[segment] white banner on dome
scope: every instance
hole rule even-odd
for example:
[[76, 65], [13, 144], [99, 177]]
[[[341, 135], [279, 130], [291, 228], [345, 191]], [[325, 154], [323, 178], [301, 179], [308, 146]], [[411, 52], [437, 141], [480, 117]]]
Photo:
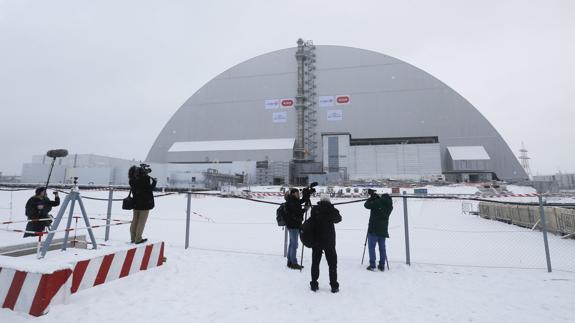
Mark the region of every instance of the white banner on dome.
[[268, 99], [270, 100], [265, 100], [264, 103], [265, 109], [278, 109], [280, 106], [280, 100], [278, 99]]
[[327, 120], [330, 121], [339, 121], [343, 120], [343, 110], [328, 110], [327, 113]]
[[288, 119], [287, 112], [274, 112], [272, 115], [272, 122], [275, 123], [283, 123], [287, 122], [287, 117]]
[[319, 106], [322, 107], [329, 107], [334, 106], [335, 102], [335, 100], [334, 96], [320, 96], [319, 99]]

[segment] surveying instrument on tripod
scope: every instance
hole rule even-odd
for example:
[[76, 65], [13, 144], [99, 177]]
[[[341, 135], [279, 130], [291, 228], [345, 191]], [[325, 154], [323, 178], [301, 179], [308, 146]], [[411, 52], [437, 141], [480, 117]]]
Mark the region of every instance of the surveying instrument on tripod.
[[42, 246], [39, 258], [44, 258], [54, 237], [59, 225], [63, 218], [67, 208], [70, 206], [68, 216], [64, 239], [61, 251], [66, 250], [74, 212], [76, 202], [79, 204], [84, 221], [89, 234], [90, 239], [93, 249], [97, 249], [97, 245], [90, 222], [85, 209], [78, 187], [78, 177], [73, 177], [73, 185], [69, 193], [65, 198], [61, 207], [53, 223], [50, 228], [47, 238]]

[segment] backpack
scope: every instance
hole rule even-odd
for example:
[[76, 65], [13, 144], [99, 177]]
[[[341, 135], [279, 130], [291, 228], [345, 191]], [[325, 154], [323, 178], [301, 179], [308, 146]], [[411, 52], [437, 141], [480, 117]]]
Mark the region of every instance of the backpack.
[[308, 218], [302, 225], [300, 232], [300, 239], [302, 243], [305, 247], [312, 248], [313, 248], [315, 244], [314, 229], [314, 222], [315, 222], [312, 218]]
[[287, 215], [287, 212], [285, 203], [282, 203], [278, 208], [276, 211], [276, 219], [278, 226], [285, 226], [286, 224], [285, 219]]

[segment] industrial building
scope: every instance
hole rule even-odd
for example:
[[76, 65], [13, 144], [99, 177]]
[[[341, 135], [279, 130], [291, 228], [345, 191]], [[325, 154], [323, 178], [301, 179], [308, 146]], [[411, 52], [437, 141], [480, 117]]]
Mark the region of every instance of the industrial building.
[[401, 60], [369, 50], [339, 46], [317, 46], [299, 39], [297, 47], [283, 49], [252, 58], [225, 71], [206, 84], [187, 100], [166, 124], [154, 143], [147, 157], [150, 162], [218, 169], [242, 161], [251, 181], [263, 184], [304, 184], [314, 179], [324, 182], [367, 181], [382, 179], [397, 179], [418, 180], [444, 177], [453, 181], [479, 181], [495, 179], [526, 180], [528, 176], [511, 150], [497, 131], [473, 105], [448, 86], [429, 74]]
[[[98, 186], [117, 185], [124, 186], [128, 185], [128, 171], [130, 167], [140, 165], [140, 161], [122, 159], [90, 154], [72, 154], [66, 157], [56, 159], [51, 178], [51, 184], [71, 184], [76, 176], [80, 185], [93, 185]], [[149, 163], [152, 170], [150, 176], [158, 179], [158, 187], [186, 189], [220, 189], [223, 185], [234, 184], [243, 184], [248, 182], [247, 172], [252, 163], [240, 162], [235, 162], [222, 165], [212, 165], [217, 168], [206, 168], [202, 165], [197, 165]], [[52, 160], [44, 155], [37, 155], [32, 157], [32, 161], [23, 165], [22, 174], [19, 181], [24, 184], [37, 184], [45, 182], [50, 171]], [[255, 173], [255, 164], [254, 166], [250, 173]]]
[[575, 174], [571, 173], [562, 173], [560, 172], [554, 175], [537, 175], [533, 177], [532, 185], [540, 192], [545, 193], [556, 193], [562, 191], [571, 191], [575, 190]]

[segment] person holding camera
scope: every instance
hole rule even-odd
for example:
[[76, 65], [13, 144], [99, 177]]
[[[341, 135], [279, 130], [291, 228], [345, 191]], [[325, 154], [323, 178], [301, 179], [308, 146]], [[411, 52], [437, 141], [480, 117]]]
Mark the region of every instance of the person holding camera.
[[393, 209], [393, 203], [389, 194], [384, 194], [380, 197], [374, 190], [368, 190], [370, 196], [364, 205], [365, 208], [370, 210], [370, 214], [367, 238], [368, 239], [369, 259], [369, 265], [366, 270], [374, 271], [376, 267], [376, 254], [375, 249], [376, 243], [379, 247], [380, 260], [377, 268], [381, 271], [385, 271], [386, 252], [385, 239], [389, 237], [388, 229], [389, 221], [389, 217]]
[[289, 236], [289, 241], [287, 257], [288, 259], [287, 266], [292, 269], [296, 269], [300, 270], [304, 268], [303, 266], [297, 263], [297, 254], [299, 235], [303, 220], [304, 215], [306, 208], [302, 208], [302, 204], [310, 204], [309, 200], [311, 192], [307, 188], [302, 191], [303, 196], [300, 200], [300, 191], [296, 188], [292, 188], [286, 198], [286, 214], [285, 221]]
[[[53, 193], [55, 197], [53, 202], [46, 196], [46, 187], [40, 187], [35, 190], [35, 195], [28, 200], [25, 207], [25, 213], [29, 221], [26, 226], [26, 231], [43, 232], [45, 228], [50, 226], [52, 222], [49, 213], [53, 207], [60, 205], [60, 199], [57, 192]], [[36, 236], [36, 234], [29, 232], [25, 232], [23, 237]]]
[[329, 268], [329, 277], [332, 294], [339, 292], [339, 284], [337, 280], [337, 264], [336, 241], [336, 236], [334, 224], [341, 222], [342, 218], [338, 210], [333, 205], [328, 194], [322, 194], [317, 205], [313, 206], [311, 210], [311, 216], [309, 221], [313, 221], [312, 227], [313, 237], [312, 255], [311, 278], [310, 286], [312, 291], [317, 291], [319, 287], [318, 282], [320, 261], [324, 252]]
[[146, 242], [148, 240], [142, 238], [143, 231], [150, 211], [155, 206], [153, 192], [157, 183], [156, 179], [149, 176], [151, 170], [148, 165], [141, 165], [140, 167], [132, 166], [129, 171], [129, 183], [133, 197], [133, 217], [130, 228], [131, 242], [138, 244]]

